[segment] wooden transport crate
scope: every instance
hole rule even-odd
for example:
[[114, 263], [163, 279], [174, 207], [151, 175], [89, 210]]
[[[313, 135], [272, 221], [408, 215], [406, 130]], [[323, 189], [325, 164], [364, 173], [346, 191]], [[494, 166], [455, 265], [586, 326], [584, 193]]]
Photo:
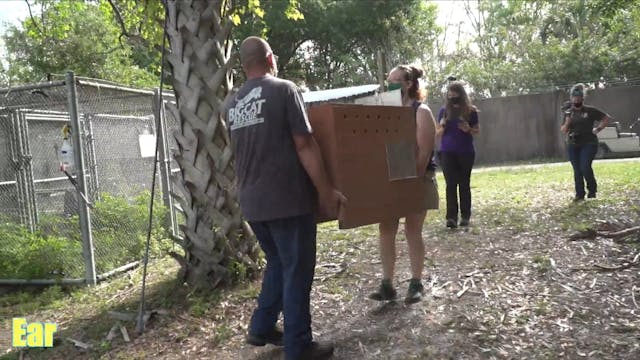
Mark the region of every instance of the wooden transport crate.
[[314, 136], [320, 147], [329, 177], [334, 184], [348, 199], [348, 204], [341, 211], [338, 217], [340, 229], [344, 229], [377, 223], [386, 219], [403, 217], [413, 212], [424, 210], [425, 185], [422, 178], [416, 178], [416, 135], [415, 115], [412, 107], [358, 105], [352, 104], [324, 104], [308, 108], [309, 119], [314, 132]]

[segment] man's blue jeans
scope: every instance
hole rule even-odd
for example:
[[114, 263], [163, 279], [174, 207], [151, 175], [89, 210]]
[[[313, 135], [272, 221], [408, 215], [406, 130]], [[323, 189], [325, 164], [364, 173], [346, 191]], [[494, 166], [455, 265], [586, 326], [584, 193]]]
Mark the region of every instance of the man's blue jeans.
[[278, 315], [282, 310], [284, 317], [284, 350], [286, 359], [294, 359], [298, 358], [302, 350], [310, 345], [312, 340], [310, 306], [310, 293], [313, 280], [316, 261], [316, 224], [313, 214], [299, 216], [269, 221], [249, 222], [266, 256], [266, 267], [263, 277], [262, 287], [258, 300], [258, 305], [252, 317], [249, 331], [253, 334], [259, 335], [266, 334], [272, 331], [278, 319]]
[[568, 144], [568, 156], [573, 168], [575, 186], [576, 198], [583, 198], [585, 195], [585, 180], [589, 194], [595, 194], [597, 191], [597, 184], [592, 167], [592, 163], [597, 151], [597, 144], [592, 144], [576, 145]]

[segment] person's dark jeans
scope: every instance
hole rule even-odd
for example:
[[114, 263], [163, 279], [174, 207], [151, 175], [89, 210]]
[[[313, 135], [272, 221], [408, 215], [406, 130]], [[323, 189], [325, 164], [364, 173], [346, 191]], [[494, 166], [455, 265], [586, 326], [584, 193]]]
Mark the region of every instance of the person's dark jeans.
[[447, 205], [446, 218], [451, 219], [457, 222], [458, 218], [458, 191], [460, 202], [460, 214], [463, 219], [469, 219], [471, 215], [471, 201], [470, 178], [472, 169], [475, 159], [475, 153], [440, 152], [440, 164], [445, 178], [446, 186], [446, 197]]
[[595, 195], [597, 191], [597, 184], [592, 167], [592, 163], [597, 152], [598, 144], [590, 144], [578, 145], [568, 144], [568, 156], [573, 168], [576, 198], [584, 198], [585, 194], [585, 180], [589, 194]]
[[258, 335], [269, 333], [274, 327], [278, 319], [278, 315], [282, 311], [284, 315], [284, 350], [286, 359], [294, 359], [298, 357], [304, 348], [308, 347], [312, 342], [310, 304], [310, 293], [313, 280], [316, 261], [316, 224], [313, 214], [262, 222], [249, 222], [266, 256], [266, 268], [264, 272], [262, 286], [258, 301], [258, 305], [252, 316], [249, 332]]

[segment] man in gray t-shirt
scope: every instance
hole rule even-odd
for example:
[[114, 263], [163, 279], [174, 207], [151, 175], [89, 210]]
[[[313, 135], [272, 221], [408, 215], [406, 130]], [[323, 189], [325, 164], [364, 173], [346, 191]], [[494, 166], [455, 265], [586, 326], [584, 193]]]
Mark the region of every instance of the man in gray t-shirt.
[[298, 157], [292, 135], [311, 135], [311, 129], [300, 92], [292, 82], [269, 75], [248, 80], [238, 92], [229, 109], [227, 119], [231, 135], [237, 173], [240, 204], [245, 218], [249, 221], [263, 221], [312, 213], [316, 203], [313, 185]]
[[[274, 77], [277, 71], [276, 58], [267, 42], [257, 37], [248, 37], [240, 46], [241, 61], [247, 80], [225, 107], [235, 161], [238, 195], [241, 208], [265, 254], [267, 261], [257, 307], [253, 313], [246, 341], [250, 344], [260, 346], [267, 344], [284, 345], [285, 359], [325, 359], [333, 354], [333, 346], [312, 341], [310, 308], [310, 292], [314, 274], [316, 251], [316, 226], [314, 214], [317, 204], [328, 216], [335, 216], [340, 203], [347, 200], [329, 182], [318, 146], [313, 137], [300, 91], [292, 82]], [[280, 311], [284, 316], [284, 334], [275, 327]]]

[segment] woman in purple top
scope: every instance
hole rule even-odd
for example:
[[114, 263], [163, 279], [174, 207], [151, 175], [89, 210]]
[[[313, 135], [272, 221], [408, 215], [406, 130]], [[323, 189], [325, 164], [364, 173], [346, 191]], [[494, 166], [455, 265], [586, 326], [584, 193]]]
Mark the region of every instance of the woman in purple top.
[[440, 163], [445, 178], [447, 207], [446, 216], [446, 226], [455, 229], [458, 225], [458, 191], [460, 200], [460, 213], [461, 217], [460, 226], [468, 226], [471, 214], [471, 202], [470, 177], [475, 158], [475, 151], [473, 141], [473, 135], [479, 134], [478, 110], [471, 102], [461, 82], [452, 82], [448, 85], [445, 105], [439, 110], [436, 135], [441, 137], [440, 148]]

